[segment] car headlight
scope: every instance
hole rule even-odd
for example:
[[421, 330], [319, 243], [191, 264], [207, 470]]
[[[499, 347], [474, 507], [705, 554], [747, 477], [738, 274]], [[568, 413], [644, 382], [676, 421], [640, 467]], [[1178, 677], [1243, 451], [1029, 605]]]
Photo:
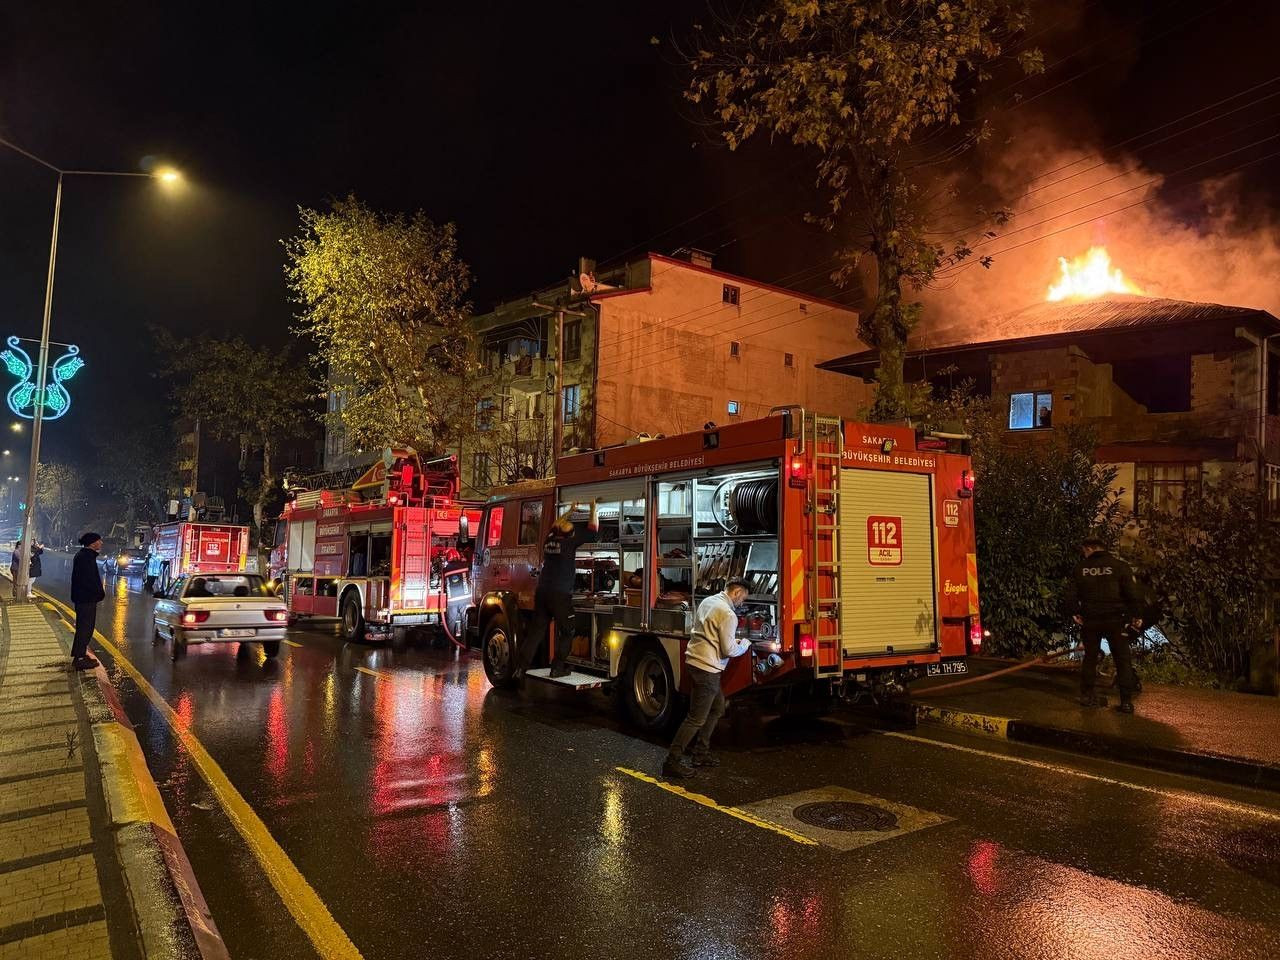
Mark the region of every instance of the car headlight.
[[130, 561], [130, 556], [121, 554], [117, 559], [118, 564], [123, 566], [127, 566]]

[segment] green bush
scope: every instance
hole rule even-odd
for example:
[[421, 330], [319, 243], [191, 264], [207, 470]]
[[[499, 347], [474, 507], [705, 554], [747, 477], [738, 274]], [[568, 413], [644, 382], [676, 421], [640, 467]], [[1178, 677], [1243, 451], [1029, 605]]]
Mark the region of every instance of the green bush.
[[1141, 579], [1151, 589], [1161, 614], [1159, 624], [1169, 641], [1169, 657], [1191, 669], [1210, 672], [1230, 684], [1247, 677], [1250, 649], [1272, 636], [1268, 577], [1280, 560], [1280, 533], [1275, 525], [1259, 517], [1260, 501], [1250, 477], [1229, 472], [1186, 501], [1185, 515], [1156, 515], [1145, 521], [1131, 557]]

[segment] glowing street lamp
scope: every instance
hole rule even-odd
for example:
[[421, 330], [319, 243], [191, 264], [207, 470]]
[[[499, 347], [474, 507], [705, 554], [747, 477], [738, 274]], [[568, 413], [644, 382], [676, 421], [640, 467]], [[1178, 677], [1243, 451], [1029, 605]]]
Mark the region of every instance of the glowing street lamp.
[[[179, 172], [169, 167], [161, 167], [149, 172], [83, 170], [63, 169], [0, 137], [0, 144], [24, 156], [57, 174], [53, 221], [38, 360], [34, 365], [35, 381], [26, 378], [10, 391], [9, 404], [16, 414], [26, 417], [25, 406], [29, 403], [31, 407], [32, 432], [27, 482], [28, 493], [22, 531], [22, 551], [13, 592], [15, 598], [25, 596], [29, 572], [28, 559], [37, 504], [36, 481], [43, 421], [46, 417], [46, 407], [50, 420], [62, 416], [69, 405], [69, 396], [61, 383], [80, 369], [84, 362], [77, 357], [78, 348], [73, 348], [55, 364], [53, 387], [48, 384], [51, 311], [63, 186], [64, 179], [69, 176], [141, 177], [172, 185], [181, 180]], [[12, 373], [19, 373], [6, 357], [4, 361]], [[17, 338], [10, 337], [8, 341], [12, 350], [16, 345]], [[11, 429], [20, 433], [21, 423], [13, 423]], [[20, 367], [21, 361], [6, 351]], [[15, 406], [15, 399], [27, 401]]]

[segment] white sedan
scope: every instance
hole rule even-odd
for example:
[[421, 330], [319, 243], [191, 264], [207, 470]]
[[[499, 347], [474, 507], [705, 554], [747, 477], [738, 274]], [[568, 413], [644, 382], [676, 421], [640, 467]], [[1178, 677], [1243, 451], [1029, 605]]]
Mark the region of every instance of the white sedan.
[[156, 639], [161, 642], [167, 639], [173, 641], [172, 656], [176, 660], [188, 643], [260, 643], [267, 658], [276, 657], [285, 636], [288, 614], [281, 600], [270, 591], [263, 577], [252, 574], [208, 574], [204, 575], [185, 575], [176, 580], [157, 600], [153, 614]]

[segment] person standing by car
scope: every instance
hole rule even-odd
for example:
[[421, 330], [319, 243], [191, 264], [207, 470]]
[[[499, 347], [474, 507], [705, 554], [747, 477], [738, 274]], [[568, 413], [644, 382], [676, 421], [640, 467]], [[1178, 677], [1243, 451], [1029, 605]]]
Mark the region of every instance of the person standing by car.
[[1116, 668], [1120, 697], [1119, 712], [1133, 714], [1132, 695], [1135, 687], [1128, 627], [1141, 628], [1141, 603], [1132, 570], [1127, 563], [1109, 552], [1101, 539], [1090, 536], [1082, 544], [1082, 559], [1077, 565], [1068, 584], [1067, 611], [1081, 630], [1081, 639], [1085, 649], [1081, 672], [1080, 703], [1087, 708], [1104, 705], [1095, 694], [1097, 667], [1103, 639], [1108, 641]]
[[[747, 639], [737, 639], [738, 618], [737, 609], [748, 597], [750, 590], [746, 580], [734, 578], [728, 581], [722, 592], [704, 599], [698, 607], [685, 656], [685, 666], [689, 673], [691, 698], [689, 711], [674, 737], [662, 769], [663, 776], [688, 778], [694, 775], [696, 766], [716, 766], [719, 761], [710, 750], [710, 739], [725, 708], [725, 700], [721, 686], [721, 677], [730, 659], [745, 654], [751, 645]], [[692, 743], [691, 757], [685, 755]]]
[[576, 551], [582, 544], [595, 541], [599, 528], [598, 512], [599, 498], [591, 506], [589, 519], [585, 527], [575, 525], [569, 518], [579, 505], [571, 505], [554, 523], [544, 542], [543, 561], [535, 593], [533, 621], [525, 642], [521, 644], [519, 666], [515, 676], [520, 677], [529, 669], [544, 640], [550, 637], [549, 625], [554, 620], [557, 632], [549, 677], [560, 678], [568, 675], [572, 670], [565, 662], [574, 636], [572, 596], [576, 578]]
[[31, 547], [31, 556], [29, 564], [29, 576], [27, 584], [27, 600], [33, 599], [35, 587], [35, 582], [42, 574], [42, 565], [41, 556], [43, 552], [43, 545], [37, 542]]
[[77, 670], [91, 669], [99, 664], [87, 651], [94, 632], [98, 605], [106, 597], [101, 574], [98, 565], [98, 552], [102, 546], [102, 536], [95, 532], [87, 532], [79, 540], [81, 547], [73, 559], [71, 582], [71, 598], [75, 613], [75, 633], [72, 648], [72, 667]]

